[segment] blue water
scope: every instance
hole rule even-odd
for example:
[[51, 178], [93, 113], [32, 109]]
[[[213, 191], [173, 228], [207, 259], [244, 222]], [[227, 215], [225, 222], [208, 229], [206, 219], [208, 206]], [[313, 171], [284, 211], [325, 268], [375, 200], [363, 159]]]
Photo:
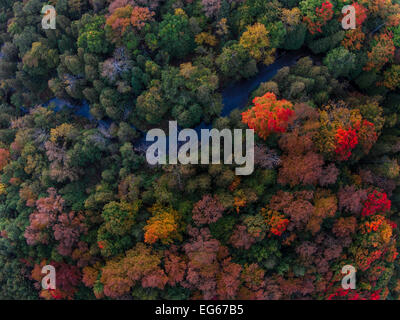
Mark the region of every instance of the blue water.
[[[261, 83], [268, 81], [274, 77], [281, 68], [295, 64], [302, 54], [298, 52], [289, 52], [280, 57], [272, 64], [268, 66], [263, 66], [255, 77], [237, 82], [223, 89], [222, 94], [222, 98], [223, 108], [221, 114], [222, 118], [228, 116], [233, 110], [244, 108], [247, 104], [251, 93], [258, 88]], [[74, 109], [76, 115], [84, 117], [91, 121], [96, 122], [99, 127], [109, 128], [112, 122], [110, 119], [97, 121], [90, 113], [90, 107], [87, 101], [83, 101], [81, 105], [77, 106], [58, 98], [53, 98], [43, 105], [46, 106], [52, 104], [56, 107], [53, 109], [57, 112], [64, 107]], [[145, 149], [154, 142], [146, 142], [145, 132], [137, 131], [143, 133], [141, 138], [134, 145], [142, 150], [147, 150]], [[202, 123], [194, 128], [199, 134], [201, 129], [210, 129], [213, 125], [202, 122]]]
[[[262, 67], [257, 75], [251, 78], [237, 82], [223, 89], [222, 94], [222, 98], [223, 108], [220, 116], [225, 117], [229, 115], [234, 109], [241, 109], [245, 107], [249, 101], [249, 97], [253, 91], [257, 89], [261, 83], [271, 80], [282, 67], [294, 65], [300, 57], [304, 55], [298, 52], [289, 52], [280, 57], [271, 65]], [[145, 135], [141, 136], [143, 137], [134, 145], [144, 150], [154, 142], [146, 141]], [[201, 129], [211, 129], [212, 125], [203, 122], [194, 128], [193, 129], [198, 133], [199, 137]], [[186, 142], [179, 142], [178, 147], [183, 144]], [[167, 152], [169, 142], [167, 138]]]
[[54, 107], [54, 111], [59, 112], [62, 108], [66, 107], [75, 110], [75, 114], [79, 116], [85, 117], [91, 121], [95, 121], [95, 119], [90, 113], [90, 107], [87, 101], [82, 101], [82, 104], [78, 106], [70, 103], [64, 100], [57, 98], [52, 98], [47, 102], [42, 105], [46, 107], [50, 105], [51, 103]]
[[222, 93], [223, 109], [221, 115], [223, 117], [228, 116], [234, 110], [238, 108], [241, 109], [245, 107], [248, 101], [249, 97], [252, 92], [258, 88], [261, 83], [266, 82], [272, 79], [280, 69], [286, 66], [290, 66], [294, 64], [302, 55], [297, 52], [290, 52], [276, 60], [276, 62], [268, 66], [263, 66], [259, 72], [256, 76], [249, 79], [238, 82], [224, 89]]

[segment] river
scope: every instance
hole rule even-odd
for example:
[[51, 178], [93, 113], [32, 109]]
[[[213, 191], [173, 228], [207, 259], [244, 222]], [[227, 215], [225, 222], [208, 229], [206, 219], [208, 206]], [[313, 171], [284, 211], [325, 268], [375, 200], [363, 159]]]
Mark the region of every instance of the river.
[[[300, 57], [304, 56], [304, 53], [299, 51], [295, 51], [291, 52], [288, 52], [282, 55], [272, 64], [268, 66], [261, 66], [257, 75], [251, 78], [239, 81], [228, 86], [222, 90], [222, 98], [223, 108], [221, 114], [222, 117], [227, 117], [234, 109], [241, 109], [245, 107], [252, 92], [258, 88], [261, 83], [268, 81], [273, 78], [282, 67], [294, 65]], [[73, 108], [76, 115], [84, 117], [92, 121], [97, 123], [98, 127], [108, 129], [113, 121], [109, 120], [101, 120], [97, 121], [90, 113], [90, 105], [84, 100], [82, 104], [77, 106], [58, 98], [53, 98], [42, 105], [47, 106], [51, 104], [55, 105], [55, 112], [59, 111], [63, 107]], [[145, 132], [141, 132], [141, 137], [135, 142], [135, 147], [143, 151], [153, 142], [147, 142]], [[201, 129], [211, 129], [211, 124], [202, 123], [195, 127], [194, 129], [199, 133]]]

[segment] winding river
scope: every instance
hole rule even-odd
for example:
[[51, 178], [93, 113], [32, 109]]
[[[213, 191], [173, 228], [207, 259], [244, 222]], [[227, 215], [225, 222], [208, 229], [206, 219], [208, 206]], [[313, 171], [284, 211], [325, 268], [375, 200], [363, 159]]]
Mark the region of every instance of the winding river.
[[[230, 85], [222, 90], [222, 98], [223, 108], [220, 116], [224, 117], [228, 116], [234, 109], [241, 109], [245, 107], [248, 101], [250, 94], [262, 83], [268, 81], [273, 78], [282, 67], [294, 65], [301, 56], [310, 55], [301, 49], [299, 50], [286, 52], [279, 57], [272, 65], [261, 67], [257, 75], [251, 78], [234, 83]], [[81, 105], [73, 105], [68, 102], [58, 98], [53, 98], [42, 105], [47, 106], [54, 103], [56, 112], [60, 110], [64, 107], [73, 108], [75, 114], [86, 118], [93, 122], [95, 122], [99, 128], [108, 129], [113, 121], [109, 120], [96, 120], [90, 113], [90, 105], [84, 100]], [[146, 132], [138, 130], [141, 134], [141, 138], [134, 143], [135, 148], [142, 150], [146, 150], [151, 143], [146, 141]], [[212, 126], [203, 122], [194, 129], [199, 133], [201, 129], [208, 129]], [[369, 34], [374, 34], [386, 24], [381, 24]], [[0, 59], [3, 57], [2, 53], [0, 49]], [[23, 111], [28, 112], [28, 110]]]
[[[299, 58], [305, 55], [304, 52], [298, 51], [293, 51], [291, 52], [287, 52], [282, 55], [271, 65], [261, 67], [257, 75], [248, 79], [239, 81], [228, 86], [223, 89], [222, 94], [223, 109], [220, 116], [225, 117], [229, 115], [234, 109], [241, 109], [245, 107], [252, 92], [258, 88], [261, 83], [268, 81], [273, 78], [280, 69], [286, 66], [290, 66], [296, 63]], [[53, 98], [44, 104], [45, 107], [52, 103], [55, 107], [56, 112], [60, 110], [64, 107], [73, 108], [76, 115], [84, 117], [92, 121], [97, 123], [98, 127], [108, 129], [113, 121], [109, 120], [96, 120], [90, 113], [90, 107], [87, 102], [83, 101], [82, 105], [77, 106], [58, 98]], [[142, 132], [137, 130], [142, 133], [141, 138], [139, 138], [134, 145], [138, 150], [145, 151], [152, 142], [146, 141], [146, 132]], [[202, 123], [194, 128], [199, 134], [201, 129], [211, 129], [211, 124]]]

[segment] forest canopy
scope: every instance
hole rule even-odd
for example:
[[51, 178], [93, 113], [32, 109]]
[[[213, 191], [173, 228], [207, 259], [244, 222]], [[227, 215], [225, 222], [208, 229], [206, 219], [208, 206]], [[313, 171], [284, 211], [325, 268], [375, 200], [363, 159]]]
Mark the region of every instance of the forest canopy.
[[[300, 299], [391, 300], [400, 298], [400, 271], [398, 262], [400, 207], [400, 2], [395, 0], [219, 0], [0, 0], [0, 299]], [[235, 164], [149, 166], [140, 142], [150, 128], [165, 128], [168, 121], [176, 121], [181, 128], [253, 129], [255, 133], [255, 170], [251, 176], [235, 176]], [[57, 287], [54, 292], [41, 288], [44, 265], [55, 266]], [[341, 284], [345, 264], [357, 269], [357, 289], [344, 290]], [[356, 10], [356, 29], [342, 29], [342, 7], [351, 4]], [[56, 9], [56, 29], [43, 29], [41, 9], [48, 4]]]

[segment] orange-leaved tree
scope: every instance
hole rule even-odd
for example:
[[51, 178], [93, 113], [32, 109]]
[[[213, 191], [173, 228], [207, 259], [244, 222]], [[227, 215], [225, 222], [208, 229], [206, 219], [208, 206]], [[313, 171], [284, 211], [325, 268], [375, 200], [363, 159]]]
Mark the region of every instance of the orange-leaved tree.
[[0, 148], [0, 171], [6, 166], [10, 157], [10, 154], [8, 150]]
[[380, 71], [386, 63], [392, 61], [395, 53], [395, 46], [392, 38], [393, 38], [392, 34], [385, 33], [375, 36], [373, 43], [372, 41], [372, 46], [371, 51], [367, 52], [368, 60], [364, 70], [369, 71], [373, 70], [374, 71]]
[[278, 100], [274, 93], [268, 92], [261, 97], [257, 97], [253, 100], [254, 106], [250, 109], [242, 113], [242, 122], [248, 125], [249, 128], [254, 129], [257, 134], [262, 138], [265, 139], [272, 133], [280, 133], [285, 132], [294, 113], [292, 103], [284, 99]]
[[112, 28], [116, 35], [120, 36], [124, 34], [126, 30], [129, 26], [137, 30], [139, 30], [144, 27], [147, 21], [151, 20], [155, 13], [151, 11], [145, 7], [133, 7], [129, 4], [124, 7], [118, 8], [106, 19], [106, 24]]
[[151, 244], [152, 244], [159, 240], [164, 244], [172, 243], [174, 239], [181, 239], [181, 235], [179, 233], [179, 213], [172, 208], [166, 208], [159, 205], [155, 205], [149, 210], [154, 215], [147, 221], [147, 225], [144, 227], [145, 235], [145, 242]]

